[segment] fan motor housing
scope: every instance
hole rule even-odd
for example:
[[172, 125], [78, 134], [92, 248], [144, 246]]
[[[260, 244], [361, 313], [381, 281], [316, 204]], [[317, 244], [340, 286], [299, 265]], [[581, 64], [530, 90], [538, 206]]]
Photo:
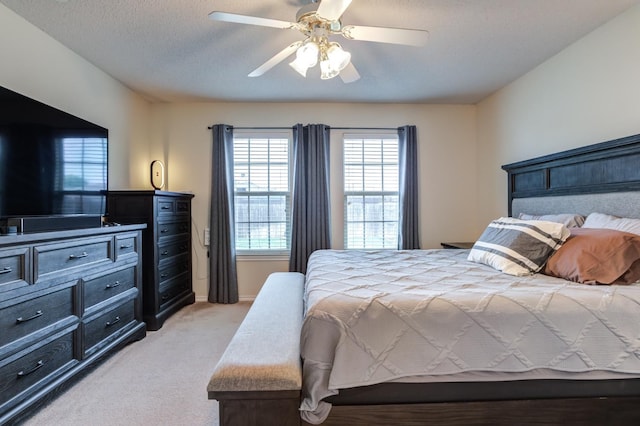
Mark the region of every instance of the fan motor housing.
[[307, 5], [306, 5], [299, 9], [296, 15], [296, 19], [299, 23], [302, 19], [316, 14], [319, 6], [319, 3], [311, 3]]
[[340, 20], [332, 21], [327, 20], [317, 14], [317, 10], [319, 5], [318, 3], [311, 3], [299, 9], [296, 15], [296, 21], [297, 23], [306, 27], [306, 32], [313, 32], [315, 28], [320, 28], [328, 32], [335, 33], [339, 33], [342, 29], [342, 25]]

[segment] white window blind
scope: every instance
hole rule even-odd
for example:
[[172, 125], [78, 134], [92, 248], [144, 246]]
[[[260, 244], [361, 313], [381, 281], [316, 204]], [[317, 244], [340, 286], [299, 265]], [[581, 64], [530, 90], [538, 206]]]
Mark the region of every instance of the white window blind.
[[344, 240], [345, 248], [355, 249], [372, 248], [396, 249], [397, 245], [399, 200], [398, 193], [399, 180], [398, 169], [398, 135], [388, 135], [344, 136], [344, 191], [345, 221]]
[[257, 135], [235, 134], [234, 139], [234, 177], [236, 248], [240, 254], [258, 254], [264, 252], [284, 252], [289, 250], [291, 197], [290, 186], [290, 138], [286, 135]]

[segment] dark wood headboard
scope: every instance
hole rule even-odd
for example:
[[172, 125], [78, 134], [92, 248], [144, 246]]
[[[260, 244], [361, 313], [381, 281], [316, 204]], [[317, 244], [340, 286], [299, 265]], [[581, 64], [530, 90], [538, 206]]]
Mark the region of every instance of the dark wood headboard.
[[513, 200], [517, 198], [545, 197], [567, 195], [640, 191], [640, 134], [556, 153], [519, 162], [503, 165], [502, 169], [508, 172], [508, 196], [509, 216], [513, 213]]

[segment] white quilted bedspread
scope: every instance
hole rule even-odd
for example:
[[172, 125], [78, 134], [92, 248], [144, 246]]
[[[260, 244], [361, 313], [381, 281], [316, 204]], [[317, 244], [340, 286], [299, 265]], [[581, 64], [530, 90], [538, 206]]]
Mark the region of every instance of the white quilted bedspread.
[[523, 277], [512, 277], [486, 266], [467, 261], [468, 250], [354, 251], [323, 250], [314, 253], [309, 259], [306, 282], [305, 301], [306, 314], [302, 329], [303, 387], [302, 417], [313, 424], [324, 420], [331, 407], [320, 399], [337, 393], [339, 389], [404, 379], [415, 381], [418, 375], [426, 381], [432, 376], [471, 372], [525, 372], [540, 369], [568, 372], [605, 371], [640, 374], [640, 286], [592, 286], [577, 284], [539, 274]]

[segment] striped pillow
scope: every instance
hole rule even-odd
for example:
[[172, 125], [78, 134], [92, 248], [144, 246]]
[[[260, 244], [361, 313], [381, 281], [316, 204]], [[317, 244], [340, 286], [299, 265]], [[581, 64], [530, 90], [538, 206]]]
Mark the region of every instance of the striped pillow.
[[540, 271], [545, 264], [550, 255], [554, 253], [570, 235], [570, 231], [562, 223], [534, 220], [523, 220], [506, 217], [502, 217], [491, 222], [472, 248], [467, 260], [488, 265], [507, 274], [518, 276], [528, 275]]
[[535, 215], [523, 213], [519, 213], [518, 219], [527, 220], [538, 220], [554, 222], [563, 223], [567, 228], [571, 228], [580, 227], [585, 223], [585, 217], [581, 215], [577, 214], [561, 214], [539, 215]]

